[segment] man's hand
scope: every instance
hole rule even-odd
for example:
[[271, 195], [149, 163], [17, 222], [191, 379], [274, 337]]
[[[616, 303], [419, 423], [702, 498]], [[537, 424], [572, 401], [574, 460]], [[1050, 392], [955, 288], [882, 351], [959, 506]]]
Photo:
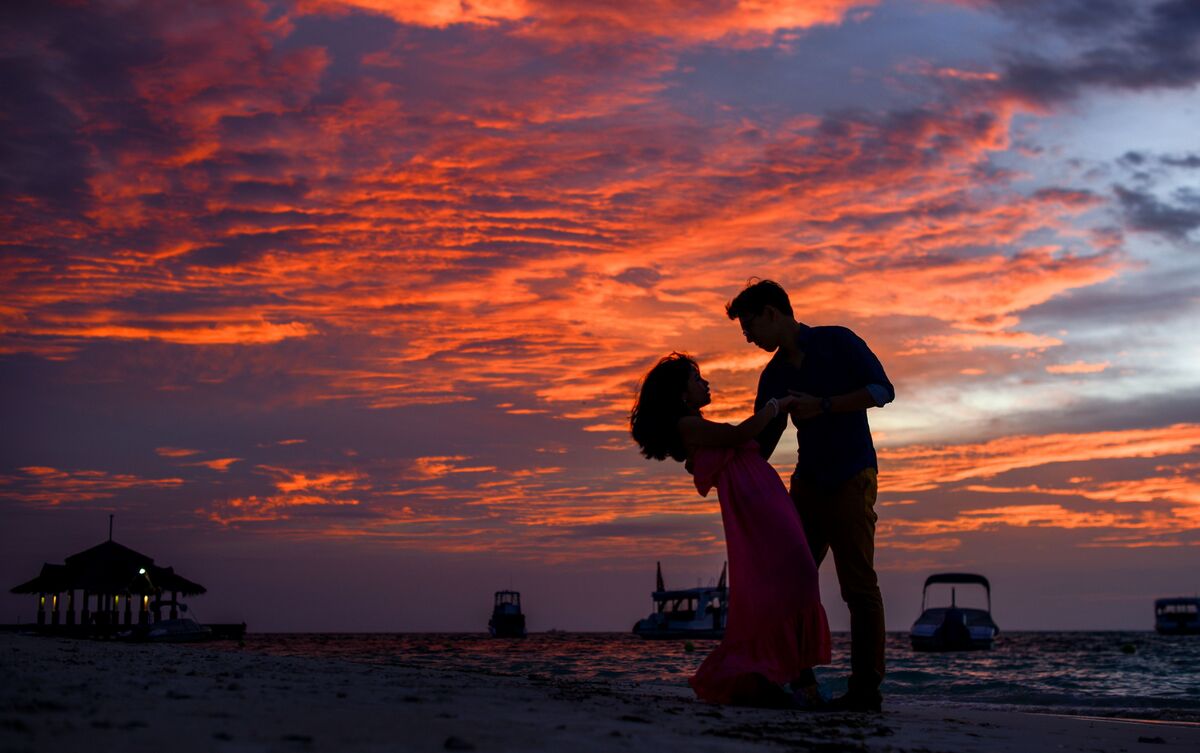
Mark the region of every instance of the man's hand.
[[821, 403], [821, 399], [817, 397], [807, 393], [789, 390], [790, 395], [794, 398], [789, 408], [789, 412], [794, 422], [808, 419], [816, 416], [822, 414]]

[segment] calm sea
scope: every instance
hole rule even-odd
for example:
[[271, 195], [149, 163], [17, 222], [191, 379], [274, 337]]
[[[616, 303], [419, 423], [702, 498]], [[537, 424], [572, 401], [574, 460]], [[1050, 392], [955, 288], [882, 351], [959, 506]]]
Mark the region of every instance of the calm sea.
[[[905, 633], [888, 635], [889, 672], [883, 690], [891, 701], [949, 702], [982, 707], [1016, 707], [1033, 711], [1200, 721], [1200, 637], [1167, 637], [1148, 632], [1015, 632], [1002, 634], [991, 651], [941, 654], [912, 652]], [[465, 670], [474, 672], [590, 682], [636, 683], [645, 688], [666, 687], [686, 688], [686, 679], [716, 642], [663, 641], [649, 641], [618, 633], [536, 633], [523, 640], [492, 639], [480, 634], [248, 634], [242, 647], [226, 642], [200, 645], [283, 656], [337, 658], [364, 663]], [[849, 635], [834, 633], [834, 665], [817, 669], [823, 688], [834, 695], [845, 689]]]

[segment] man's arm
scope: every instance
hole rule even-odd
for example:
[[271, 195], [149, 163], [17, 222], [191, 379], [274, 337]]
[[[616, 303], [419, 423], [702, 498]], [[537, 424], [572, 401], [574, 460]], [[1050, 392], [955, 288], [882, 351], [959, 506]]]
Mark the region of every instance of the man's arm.
[[861, 338], [848, 329], [843, 329], [836, 342], [838, 357], [848, 363], [862, 387], [840, 395], [821, 397], [803, 393], [791, 392], [797, 399], [791, 410], [792, 420], [802, 420], [826, 413], [836, 413], [860, 411], [875, 407], [882, 407], [895, 399], [895, 390], [878, 359]]
[[[787, 424], [787, 412], [782, 412], [769, 422], [756, 438], [760, 448], [760, 453], [764, 459], [769, 459], [776, 447]], [[755, 412], [761, 411], [771, 397], [778, 397], [787, 394], [774, 385], [770, 373], [770, 363], [760, 376], [755, 403]], [[776, 391], [782, 392], [776, 396]]]

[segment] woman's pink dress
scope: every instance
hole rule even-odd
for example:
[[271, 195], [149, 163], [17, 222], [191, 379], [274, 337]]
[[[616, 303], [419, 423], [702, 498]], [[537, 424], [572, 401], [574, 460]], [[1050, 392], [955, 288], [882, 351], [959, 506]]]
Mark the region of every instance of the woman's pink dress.
[[751, 442], [737, 449], [700, 448], [692, 459], [696, 487], [704, 497], [716, 485], [724, 524], [730, 575], [729, 603], [725, 637], [688, 681], [700, 699], [721, 704], [733, 703], [738, 692], [756, 673], [778, 684], [796, 679], [804, 669], [830, 662], [830, 638], [826, 616], [820, 601], [818, 573], [793, 502], [775, 469], [760, 456], [757, 443]]

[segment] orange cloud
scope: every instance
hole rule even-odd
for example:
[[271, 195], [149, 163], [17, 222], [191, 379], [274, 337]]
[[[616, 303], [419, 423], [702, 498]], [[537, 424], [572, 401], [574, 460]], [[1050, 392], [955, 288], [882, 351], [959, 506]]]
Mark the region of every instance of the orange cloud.
[[358, 499], [334, 499], [311, 495], [295, 494], [262, 497], [254, 496], [218, 501], [208, 508], [202, 508], [195, 511], [211, 521], [224, 526], [275, 521], [286, 521], [291, 519], [293, 510], [297, 508], [310, 508], [352, 506], [360, 505]]
[[1082, 361], [1077, 361], [1069, 364], [1056, 364], [1045, 367], [1047, 372], [1055, 374], [1090, 374], [1103, 372], [1109, 368], [1109, 362], [1089, 363]]
[[563, 0], [486, 0], [467, 2], [447, 0], [308, 0], [300, 6], [305, 9], [335, 11], [339, 8], [355, 8], [386, 14], [401, 23], [435, 27], [463, 24], [490, 26], [503, 22], [525, 22], [525, 33], [547, 36], [573, 34], [576, 40], [651, 35], [675, 38], [690, 42], [709, 41], [733, 36], [768, 35], [777, 31], [839, 23], [853, 10], [874, 3], [857, 0], [807, 0], [801, 3], [775, 3], [757, 0], [700, 4], [669, 0], [619, 0], [602, 4]]
[[467, 473], [490, 473], [497, 470], [495, 466], [478, 466], [462, 465], [464, 461], [471, 460], [466, 456], [438, 456], [436, 457], [420, 457], [413, 460], [413, 469], [417, 477], [425, 479], [436, 479], [450, 474]]
[[80, 503], [111, 499], [122, 493], [143, 489], [171, 489], [181, 487], [186, 483], [184, 479], [176, 477], [160, 478], [146, 478], [131, 474], [112, 473], [98, 470], [75, 470], [71, 471], [41, 466], [19, 467], [20, 475], [0, 475], [0, 497], [34, 505], [54, 507], [74, 506]]
[[1057, 463], [1180, 455], [1195, 452], [1200, 445], [1200, 425], [1183, 423], [1161, 428], [1067, 434], [1004, 437], [977, 444], [891, 448], [881, 450], [879, 455], [889, 468], [884, 483], [888, 492], [908, 492], [928, 490], [974, 478], [989, 478], [1008, 471]]
[[311, 472], [305, 471], [297, 471], [265, 465], [258, 465], [255, 469], [272, 477], [274, 484], [279, 491], [285, 494], [309, 490], [331, 492], [338, 492], [358, 488], [366, 488], [363, 475], [355, 470], [340, 470]]
[[166, 447], [159, 447], [154, 450], [159, 456], [164, 457], [176, 458], [192, 456], [200, 453], [202, 451], [193, 449]]
[[186, 465], [206, 467], [222, 473], [227, 472], [230, 466], [235, 463], [240, 462], [242, 458], [222, 458], [205, 461], [200, 461]]

